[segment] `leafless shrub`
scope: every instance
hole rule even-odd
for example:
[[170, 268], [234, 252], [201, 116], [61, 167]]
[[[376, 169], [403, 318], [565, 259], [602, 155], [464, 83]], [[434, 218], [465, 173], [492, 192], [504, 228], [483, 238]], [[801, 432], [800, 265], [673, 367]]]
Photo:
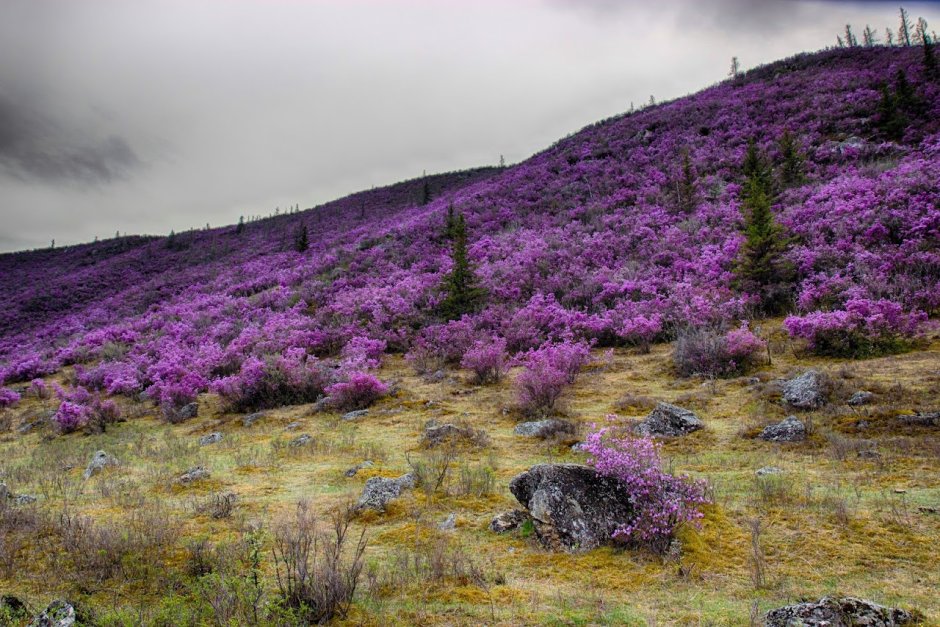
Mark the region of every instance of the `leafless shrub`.
[[448, 535], [439, 533], [426, 540], [419, 541], [412, 547], [399, 547], [392, 555], [385, 574], [385, 582], [396, 588], [403, 588], [414, 582], [438, 582], [447, 581], [461, 585], [480, 585], [487, 582], [487, 577], [482, 567], [470, 555], [464, 546]]
[[647, 396], [630, 394], [626, 394], [617, 401], [614, 405], [617, 411], [642, 413], [650, 411], [657, 405], [657, 401]]
[[417, 485], [429, 496], [445, 487], [450, 474], [451, 468], [458, 457], [458, 450], [454, 445], [428, 450], [415, 459], [406, 454], [406, 459], [415, 477]]
[[456, 490], [458, 495], [469, 495], [479, 497], [487, 496], [494, 493], [496, 485], [495, 475], [492, 468], [483, 464], [473, 465], [465, 465], [460, 468], [460, 474], [457, 483]]
[[217, 492], [209, 495], [204, 499], [195, 503], [194, 508], [195, 512], [201, 515], [206, 515], [216, 519], [225, 519], [231, 517], [237, 502], [237, 495], [231, 492]]
[[762, 589], [766, 587], [767, 583], [767, 561], [760, 543], [763, 526], [761, 519], [754, 518], [747, 521], [750, 532], [750, 551], [749, 558], [750, 574], [752, 583], [756, 589]]
[[755, 493], [758, 505], [762, 506], [766, 508], [778, 506], [784, 506], [792, 503], [797, 500], [798, 496], [794, 487], [792, 479], [781, 473], [775, 473], [762, 476], [756, 477], [754, 481]]
[[214, 547], [210, 541], [206, 538], [198, 538], [188, 541], [186, 547], [187, 555], [185, 568], [186, 572], [190, 577], [197, 578], [210, 574], [215, 570], [214, 555]]
[[874, 444], [872, 441], [863, 439], [847, 437], [836, 433], [830, 433], [825, 435], [829, 445], [829, 450], [834, 459], [840, 461], [844, 461], [851, 455], [857, 455], [864, 452], [873, 450]]
[[319, 624], [336, 617], [345, 617], [351, 605], [363, 566], [363, 554], [366, 548], [365, 531], [360, 534], [358, 541], [352, 544], [348, 534], [351, 517], [349, 508], [333, 515], [332, 522], [332, 533], [324, 534], [319, 532], [315, 516], [310, 512], [308, 502], [301, 501], [292, 520], [281, 523], [274, 531], [273, 553], [278, 591], [285, 605], [296, 613], [305, 624]]

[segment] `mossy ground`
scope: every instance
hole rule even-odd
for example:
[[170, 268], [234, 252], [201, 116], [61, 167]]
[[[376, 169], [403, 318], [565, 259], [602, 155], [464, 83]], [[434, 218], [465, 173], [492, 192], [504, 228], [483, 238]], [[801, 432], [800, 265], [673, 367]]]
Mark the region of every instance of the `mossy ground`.
[[[217, 399], [202, 398], [199, 417], [181, 425], [166, 425], [150, 406], [124, 406], [135, 417], [96, 436], [6, 432], [0, 440], [0, 470], [14, 492], [36, 494], [43, 510], [79, 512], [102, 522], [129, 521], [143, 509], [158, 509], [173, 522], [173, 548], [107, 582], [77, 582], [59, 572], [56, 552], [40, 536], [16, 548], [15, 569], [0, 569], [0, 592], [19, 595], [38, 607], [56, 596], [81, 596], [86, 603], [143, 617], [164, 598], [187, 588], [184, 571], [186, 537], [221, 542], [236, 537], [247, 522], [274, 520], [291, 512], [298, 500], [308, 498], [314, 511], [325, 513], [358, 496], [368, 476], [396, 476], [408, 470], [407, 458], [422, 455], [421, 438], [426, 421], [460, 420], [489, 434], [490, 445], [461, 451], [448, 486], [455, 487], [460, 468], [493, 468], [495, 492], [481, 496], [446, 489], [430, 495], [417, 488], [395, 502], [388, 512], [360, 515], [353, 527], [367, 527], [366, 561], [376, 572], [388, 567], [392, 555], [443, 535], [434, 528], [451, 512], [457, 513], [457, 530], [447, 535], [484, 576], [485, 584], [463, 577], [398, 579], [398, 585], [364, 586], [346, 621], [352, 624], [746, 625], [754, 613], [801, 598], [841, 592], [920, 610], [929, 624], [940, 624], [940, 573], [934, 551], [940, 543], [940, 434], [936, 428], [902, 426], [895, 417], [917, 410], [940, 410], [940, 343], [935, 339], [906, 354], [856, 361], [814, 358], [794, 350], [772, 323], [772, 362], [743, 378], [713, 381], [676, 378], [671, 370], [670, 345], [656, 345], [648, 355], [620, 349], [581, 377], [563, 398], [562, 411], [584, 430], [613, 412], [624, 418], [643, 416], [648, 399], [670, 401], [694, 409], [706, 422], [705, 430], [665, 443], [664, 454], [672, 470], [708, 479], [714, 499], [700, 528], [682, 529], [683, 557], [671, 561], [640, 553], [603, 549], [576, 555], [548, 553], [523, 534], [496, 535], [486, 528], [494, 515], [517, 505], [506, 487], [511, 477], [538, 462], [582, 460], [566, 443], [547, 443], [516, 436], [511, 375], [498, 385], [474, 388], [467, 373], [455, 371], [443, 382], [430, 383], [415, 375], [400, 357], [389, 357], [379, 375], [398, 382], [399, 393], [376, 404], [367, 416], [351, 422], [301, 406], [276, 409], [248, 428], [238, 416], [221, 412]], [[767, 382], [811, 366], [825, 370], [834, 383], [834, 400], [826, 409], [801, 415], [812, 423], [812, 435], [805, 444], [771, 444], [752, 437], [761, 425], [787, 415]], [[211, 493], [233, 491], [238, 498], [233, 517], [215, 520], [198, 506]], [[91, 454], [100, 448], [120, 458], [121, 465], [83, 483], [80, 476]], [[173, 478], [196, 464], [209, 468], [212, 478], [186, 487], [172, 485]], [[852, 409], [843, 400], [857, 388], [876, 391], [876, 404]], [[760, 521], [763, 581], [755, 580], [752, 521]], [[6, 414], [12, 424], [43, 406], [44, 401], [27, 399]], [[200, 448], [197, 438], [216, 430], [225, 434], [222, 442]], [[784, 469], [784, 474], [758, 481], [754, 470], [771, 465]], [[313, 445], [294, 449], [287, 442], [305, 432], [314, 437]], [[344, 470], [368, 458], [376, 464], [347, 479]]]

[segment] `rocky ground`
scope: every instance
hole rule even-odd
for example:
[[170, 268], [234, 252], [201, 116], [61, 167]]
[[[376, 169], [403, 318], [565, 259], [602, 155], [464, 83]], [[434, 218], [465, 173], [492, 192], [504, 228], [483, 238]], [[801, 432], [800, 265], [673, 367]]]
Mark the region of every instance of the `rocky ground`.
[[[712, 381], [674, 376], [669, 345], [655, 345], [649, 355], [623, 349], [597, 358], [563, 397], [559, 413], [534, 426], [514, 408], [513, 373], [496, 385], [474, 386], [467, 371], [448, 371], [432, 380], [417, 376], [400, 357], [389, 357], [379, 373], [396, 391], [364, 412], [342, 415], [305, 406], [287, 407], [249, 416], [221, 413], [216, 397], [201, 396], [196, 417], [168, 425], [149, 404], [124, 405], [126, 420], [97, 435], [54, 435], [43, 420], [54, 401], [29, 398], [1, 414], [0, 591], [28, 604], [21, 616], [31, 618], [56, 598], [67, 598], [101, 624], [198, 624], [223, 596], [211, 585], [226, 559], [251, 568], [232, 569], [243, 578], [256, 570], [261, 594], [272, 599], [277, 591], [273, 554], [279, 521], [293, 516], [301, 500], [326, 530], [330, 510], [352, 508], [351, 537], [365, 530], [364, 566], [357, 595], [346, 619], [350, 624], [761, 624], [784, 624], [795, 617], [848, 624], [847, 612], [874, 612], [884, 624], [903, 624], [906, 614], [864, 606], [856, 597], [909, 612], [930, 624], [940, 624], [940, 576], [935, 557], [940, 530], [940, 417], [940, 341], [908, 353], [856, 362], [806, 357], [774, 331], [771, 361], [745, 377]], [[575, 445], [593, 423], [604, 423], [609, 413], [636, 424], [639, 432], [664, 433], [664, 454], [672, 471], [707, 479], [712, 499], [700, 528], [684, 528], [665, 557], [606, 546], [604, 522], [620, 514], [616, 503], [595, 507], [600, 489], [579, 466], [537, 466], [541, 464], [582, 464], [586, 458]], [[815, 603], [766, 613], [805, 599]], [[234, 609], [231, 624], [249, 624]]]

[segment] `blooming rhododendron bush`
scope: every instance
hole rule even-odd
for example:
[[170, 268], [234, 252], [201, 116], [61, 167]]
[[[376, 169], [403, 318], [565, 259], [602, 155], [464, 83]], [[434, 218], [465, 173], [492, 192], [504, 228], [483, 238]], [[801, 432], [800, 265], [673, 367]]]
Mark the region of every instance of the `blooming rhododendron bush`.
[[[124, 237], [91, 245], [0, 255], [0, 385], [26, 383], [74, 365], [77, 384], [101, 394], [142, 395], [172, 409], [212, 390], [238, 410], [312, 401], [320, 395], [350, 398], [349, 407], [381, 394], [382, 384], [367, 378], [386, 352], [402, 352], [421, 373], [465, 365], [482, 381], [496, 379], [513, 357], [525, 366], [519, 376], [520, 401], [537, 412], [552, 406], [572, 374], [552, 359], [535, 356], [547, 346], [633, 346], [643, 350], [690, 327], [732, 328], [758, 304], [759, 295], [741, 290], [734, 280], [742, 246], [742, 164], [750, 139], [778, 170], [780, 137], [788, 130], [805, 157], [801, 181], [781, 188], [771, 209], [790, 243], [783, 260], [794, 276], [785, 289], [795, 311], [786, 328], [821, 352], [862, 356], [909, 339], [940, 304], [940, 87], [924, 79], [919, 50], [903, 48], [854, 49], [798, 56], [690, 96], [597, 123], [517, 165], [429, 177], [361, 193], [306, 211], [224, 228], [174, 234], [174, 238]], [[440, 314], [443, 281], [453, 267], [445, 218], [451, 205], [466, 219], [467, 261], [485, 297], [479, 308], [451, 322]], [[890, 139], [877, 126], [881, 82], [891, 83], [902, 68], [924, 106], [900, 138]], [[738, 373], [760, 347], [741, 330], [723, 339], [731, 355], [716, 366], [722, 375]], [[675, 196], [685, 154], [694, 177], [681, 201]], [[309, 231], [309, 245], [298, 253], [293, 238], [301, 224]], [[418, 202], [427, 183], [429, 202]]]

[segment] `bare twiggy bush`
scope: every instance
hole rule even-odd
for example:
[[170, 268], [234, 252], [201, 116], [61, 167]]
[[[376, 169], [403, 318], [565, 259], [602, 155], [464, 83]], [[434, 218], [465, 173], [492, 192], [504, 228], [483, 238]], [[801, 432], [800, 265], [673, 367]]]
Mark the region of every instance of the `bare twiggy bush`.
[[830, 433], [825, 436], [829, 444], [829, 450], [833, 458], [839, 461], [844, 461], [851, 456], [857, 456], [860, 454], [874, 449], [874, 443], [869, 440], [847, 437], [834, 433]]
[[750, 532], [750, 551], [749, 558], [750, 574], [752, 583], [756, 589], [762, 589], [766, 587], [767, 583], [767, 564], [765, 555], [761, 546], [761, 535], [764, 528], [761, 520], [755, 518], [747, 521]]
[[460, 472], [456, 488], [457, 494], [462, 495], [470, 495], [478, 497], [487, 496], [494, 493], [496, 485], [495, 475], [492, 469], [488, 466], [481, 464], [475, 465], [465, 465], [460, 468]]
[[647, 412], [656, 407], [657, 401], [649, 397], [640, 395], [626, 394], [617, 401], [614, 406], [618, 411], [631, 412]]
[[446, 489], [451, 469], [458, 457], [458, 449], [452, 444], [447, 446], [429, 450], [414, 458], [406, 455], [406, 459], [416, 480], [416, 484], [429, 496], [442, 489]]
[[305, 624], [319, 624], [336, 617], [345, 617], [351, 605], [363, 567], [363, 555], [366, 547], [365, 530], [359, 536], [358, 541], [350, 537], [351, 510], [347, 508], [333, 515], [331, 532], [320, 533], [316, 517], [310, 511], [306, 500], [298, 503], [294, 518], [275, 527], [273, 552], [277, 586], [282, 602]]
[[781, 474], [769, 474], [755, 478], [754, 485], [757, 505], [767, 508], [790, 505], [798, 499], [798, 495], [793, 484], [793, 480], [785, 475]]
[[237, 495], [231, 492], [217, 492], [209, 495], [203, 499], [193, 503], [193, 508], [196, 513], [201, 515], [205, 515], [215, 519], [225, 519], [231, 517], [237, 503]]

